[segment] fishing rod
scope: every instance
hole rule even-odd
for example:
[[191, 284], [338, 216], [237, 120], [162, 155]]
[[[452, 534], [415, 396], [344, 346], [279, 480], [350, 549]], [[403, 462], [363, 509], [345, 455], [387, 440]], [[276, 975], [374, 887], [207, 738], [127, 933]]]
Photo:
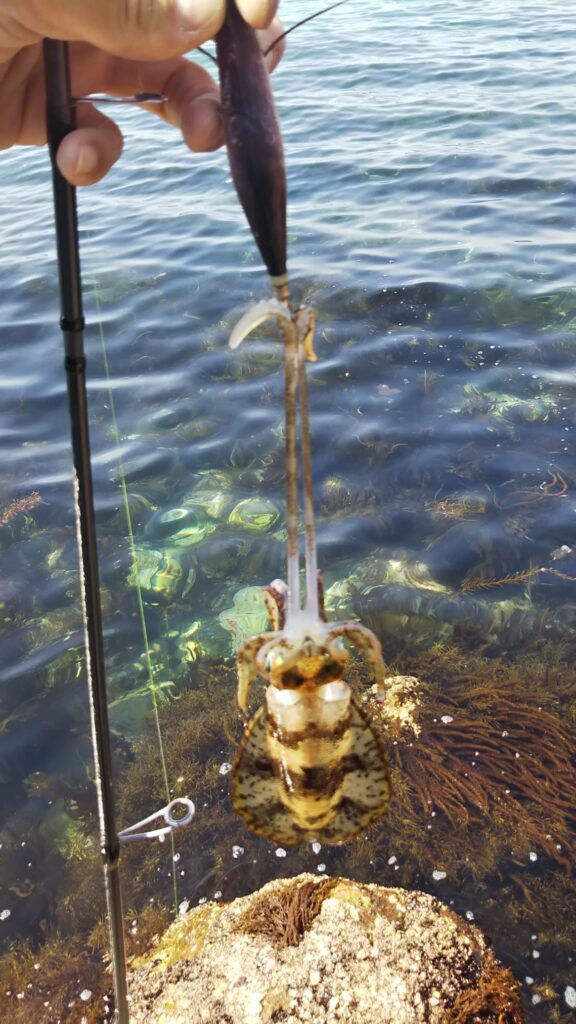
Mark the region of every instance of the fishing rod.
[[51, 163], [61, 310], [60, 326], [63, 335], [74, 471], [74, 499], [80, 574], [80, 586], [84, 624], [87, 674], [101, 841], [117, 1020], [119, 1024], [127, 1024], [128, 1016], [125, 951], [122, 902], [119, 868], [120, 841], [116, 827], [112, 775], [112, 757], [107, 702], [99, 576], [86, 390], [86, 362], [83, 339], [84, 326], [75, 188], [64, 179], [56, 164], [57, 150], [64, 137], [76, 127], [75, 109], [71, 99], [68, 48], [65, 42], [46, 39], [43, 44], [46, 88], [46, 126]]
[[[86, 383], [86, 362], [83, 337], [84, 325], [76, 198], [76, 191], [60, 173], [56, 161], [58, 147], [67, 134], [76, 128], [75, 104], [93, 97], [72, 98], [71, 93], [68, 47], [65, 42], [47, 39], [43, 43], [46, 93], [46, 126], [51, 163], [61, 310], [60, 325], [63, 334], [74, 473], [74, 506], [77, 536], [90, 714], [100, 832], [115, 1000], [115, 1019], [118, 1024], [128, 1024], [127, 973], [120, 872], [119, 867], [121, 844], [141, 839], [162, 839], [191, 821], [196, 809], [189, 798], [177, 798], [156, 812], [120, 832], [116, 828], [113, 786], [111, 734], [109, 726], [93, 486], [91, 464]], [[153, 94], [140, 94], [134, 97], [121, 98], [123, 102], [162, 102], [163, 98]], [[161, 827], [149, 828], [159, 818]]]

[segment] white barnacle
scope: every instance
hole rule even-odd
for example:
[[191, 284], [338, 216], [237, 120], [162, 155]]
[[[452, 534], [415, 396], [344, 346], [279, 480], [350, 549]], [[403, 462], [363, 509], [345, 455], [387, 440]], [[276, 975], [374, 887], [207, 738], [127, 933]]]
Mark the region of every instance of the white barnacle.
[[564, 991], [564, 998], [567, 1005], [572, 1009], [576, 1009], [576, 989], [571, 985], [567, 985]]

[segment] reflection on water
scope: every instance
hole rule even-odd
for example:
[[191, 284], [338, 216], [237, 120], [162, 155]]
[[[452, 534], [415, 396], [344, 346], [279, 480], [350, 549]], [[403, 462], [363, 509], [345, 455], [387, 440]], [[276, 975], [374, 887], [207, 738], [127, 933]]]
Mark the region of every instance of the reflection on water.
[[[531, 747], [539, 737], [538, 708], [561, 748], [574, 751], [572, 658], [576, 625], [576, 476], [571, 442], [576, 416], [572, 366], [576, 317], [571, 62], [575, 30], [559, 4], [534, 0], [521, 9], [509, 3], [386, 5], [367, 0], [358, 20], [344, 7], [323, 18], [321, 48], [313, 25], [295, 35], [275, 84], [285, 131], [290, 190], [291, 266], [297, 297], [319, 310], [318, 363], [308, 367], [320, 556], [330, 617], [357, 616], [379, 634], [388, 662], [426, 682], [427, 727], [464, 716], [470, 730], [458, 750], [459, 779], [480, 748], [488, 772], [466, 806], [406, 804], [421, 768], [408, 758], [398, 762], [398, 808], [414, 809], [344, 850], [281, 850], [250, 835], [229, 810], [227, 765], [233, 757], [234, 687], [230, 661], [242, 638], [263, 628], [259, 587], [284, 573], [283, 448], [280, 344], [267, 334], [233, 355], [226, 346], [228, 330], [249, 299], [267, 295], [266, 282], [230, 186], [224, 154], [191, 157], [166, 130], [134, 110], [122, 114], [128, 141], [122, 165], [80, 201], [87, 313], [90, 394], [109, 685], [122, 826], [166, 803], [158, 753], [149, 728], [151, 681], [165, 734], [173, 792], [190, 792], [200, 810], [174, 866], [164, 847], [130, 849], [128, 906], [138, 914], [153, 892], [169, 902], [176, 870], [179, 899], [232, 898], [275, 875], [310, 869], [432, 890], [483, 926], [525, 987], [529, 1021], [561, 1020], [569, 1012], [563, 990], [574, 981], [574, 895], [566, 871], [573, 819]], [[3, 346], [0, 391], [1, 708], [0, 761], [0, 941], [88, 933], [101, 911], [71, 500], [68, 428], [58, 329], [49, 183], [45, 154], [10, 151], [1, 160]], [[516, 777], [502, 781], [527, 817], [504, 843], [506, 820], [490, 788], [497, 763], [496, 730], [513, 734], [540, 788], [535, 805]], [[138, 560], [132, 564], [119, 485], [121, 454]], [[146, 657], [136, 598], [136, 582], [144, 597], [150, 661]], [[120, 453], [113, 435], [110, 386], [119, 421]], [[113, 375], [106, 381], [101, 336]]]

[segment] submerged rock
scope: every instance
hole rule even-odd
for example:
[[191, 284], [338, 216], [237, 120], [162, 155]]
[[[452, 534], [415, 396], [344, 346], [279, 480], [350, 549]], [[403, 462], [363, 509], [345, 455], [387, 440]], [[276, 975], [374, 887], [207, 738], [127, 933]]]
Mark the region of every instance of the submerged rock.
[[228, 905], [207, 904], [190, 912], [170, 927], [154, 950], [138, 963], [130, 981], [131, 1019], [135, 1024], [187, 1024], [191, 1021], [215, 1024], [298, 1024], [302, 1022], [362, 1024], [466, 1024], [480, 1019], [485, 1024], [522, 1024], [520, 989], [509, 971], [499, 964], [482, 934], [433, 897], [420, 892], [362, 884], [340, 878], [322, 878], [305, 873], [290, 879], [279, 879]]

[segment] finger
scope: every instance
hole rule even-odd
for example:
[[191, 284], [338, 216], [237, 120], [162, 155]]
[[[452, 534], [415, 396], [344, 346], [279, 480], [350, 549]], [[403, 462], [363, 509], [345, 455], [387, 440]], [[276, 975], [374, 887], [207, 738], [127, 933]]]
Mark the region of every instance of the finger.
[[62, 174], [72, 185], [79, 186], [91, 185], [101, 180], [119, 158], [123, 147], [122, 135], [117, 125], [93, 107], [87, 106], [79, 112], [78, 118], [80, 127], [68, 134], [60, 145], [57, 154], [57, 164]]
[[255, 28], [262, 29], [269, 25], [276, 12], [278, 5], [278, 0], [236, 0], [237, 6], [244, 19]]
[[[15, 20], [38, 36], [45, 36], [73, 41], [84, 41], [118, 56], [149, 60], [162, 59], [180, 54], [205, 42], [219, 30], [225, 13], [225, 0], [107, 0], [50, 0], [30, 0], [26, 5], [16, 4]], [[244, 0], [250, 5], [262, 6], [263, 0]]]
[[73, 78], [74, 93], [81, 94], [102, 90], [113, 95], [123, 95], [141, 92], [156, 92], [168, 97], [162, 105], [150, 105], [145, 108], [181, 130], [187, 144], [193, 151], [211, 151], [223, 143], [219, 103], [219, 88], [205, 68], [184, 58], [180, 58], [159, 62], [137, 62], [108, 57], [89, 48], [78, 45], [72, 48]]
[[[28, 42], [43, 36], [71, 41], [85, 41], [96, 47], [120, 57], [143, 60], [160, 60], [181, 54], [202, 44], [215, 35], [221, 26], [225, 14], [226, 0], [124, 0], [120, 3], [116, 0], [54, 0], [47, 4], [44, 0], [28, 0], [28, 4], [7, 0], [7, 7], [15, 6], [14, 20]], [[277, 0], [236, 0], [245, 19], [255, 28], [263, 28], [269, 24], [277, 9]]]

